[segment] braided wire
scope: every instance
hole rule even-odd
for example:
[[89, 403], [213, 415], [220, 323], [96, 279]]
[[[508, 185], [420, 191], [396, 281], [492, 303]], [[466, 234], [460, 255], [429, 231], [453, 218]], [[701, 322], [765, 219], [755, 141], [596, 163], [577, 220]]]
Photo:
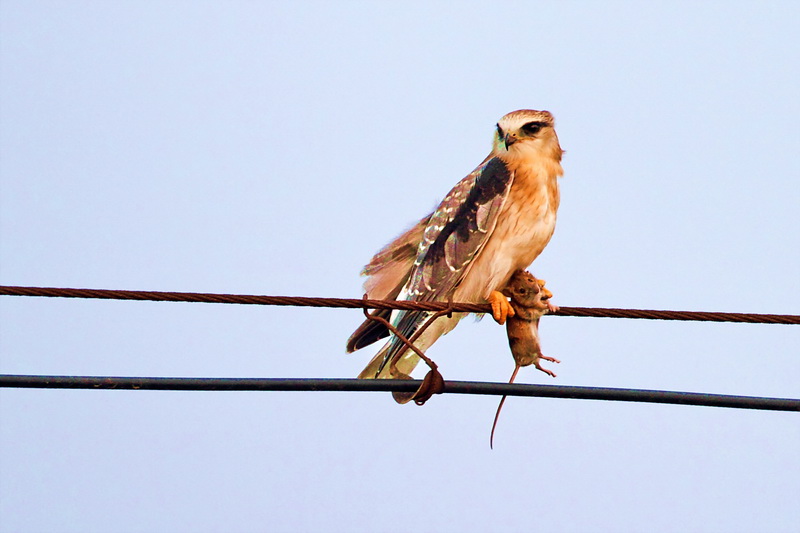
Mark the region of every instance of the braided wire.
[[[455, 303], [360, 299], [227, 294], [149, 291], [13, 286], [0, 286], [0, 295], [128, 300], [259, 305], [347, 308], [388, 309], [435, 311], [450, 310], [454, 312], [485, 313], [492, 311], [488, 304]], [[644, 319], [779, 324], [800, 324], [800, 315], [658, 310], [578, 307], [564, 307], [550, 315], [555, 316]]]

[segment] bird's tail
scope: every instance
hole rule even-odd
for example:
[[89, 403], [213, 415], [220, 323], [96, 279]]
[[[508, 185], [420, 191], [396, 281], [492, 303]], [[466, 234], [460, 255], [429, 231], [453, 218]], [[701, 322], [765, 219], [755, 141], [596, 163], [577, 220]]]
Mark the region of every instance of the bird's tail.
[[[380, 349], [358, 376], [359, 379], [391, 379], [392, 377], [389, 372], [389, 363], [384, 364], [392, 346], [392, 339]], [[396, 367], [403, 374], [410, 375], [420, 361], [418, 355], [408, 348], [397, 362]]]
[[[410, 375], [420, 361], [419, 356], [412, 350], [407, 348], [393, 334], [386, 343], [376, 354], [358, 376], [359, 379], [391, 379], [389, 360], [398, 353], [402, 354], [396, 362], [397, 369], [401, 374]], [[465, 314], [455, 312], [451, 318], [443, 317], [439, 318], [425, 330], [422, 334], [414, 343], [423, 353], [442, 335], [453, 329]]]

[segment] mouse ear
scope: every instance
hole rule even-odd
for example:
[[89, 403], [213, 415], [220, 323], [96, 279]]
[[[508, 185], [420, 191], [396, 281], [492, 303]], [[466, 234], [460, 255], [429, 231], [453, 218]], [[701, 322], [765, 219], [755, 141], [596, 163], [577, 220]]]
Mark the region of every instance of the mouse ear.
[[508, 281], [505, 287], [500, 291], [505, 295], [509, 297], [513, 297], [514, 290], [513, 286], [519, 284], [520, 282], [525, 283], [526, 279], [527, 272], [522, 270], [516, 270], [511, 276]]

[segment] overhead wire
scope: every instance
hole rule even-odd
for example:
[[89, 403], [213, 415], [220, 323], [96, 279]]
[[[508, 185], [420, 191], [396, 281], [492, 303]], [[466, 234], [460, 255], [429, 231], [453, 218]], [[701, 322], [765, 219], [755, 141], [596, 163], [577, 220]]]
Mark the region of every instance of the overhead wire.
[[[419, 380], [372, 379], [199, 378], [14, 375], [0, 375], [0, 388], [155, 390], [198, 391], [327, 391], [414, 392], [420, 388]], [[485, 313], [492, 311], [488, 304], [405, 301], [358, 299], [203, 293], [15, 286], [0, 286], [0, 295], [152, 301], [372, 309], [388, 309]], [[800, 399], [741, 396], [654, 390], [458, 381], [444, 381], [443, 393], [542, 397], [656, 403], [784, 411], [800, 411]], [[552, 316], [649, 319], [800, 325], [800, 315], [685, 311], [574, 307], [560, 307]]]
[[[77, 389], [110, 390], [213, 391], [294, 391], [317, 392], [413, 392], [421, 386], [419, 380], [375, 379], [335, 379], [233, 378], [66, 376], [27, 375], [0, 375], [0, 388]], [[654, 390], [529, 384], [461, 381], [445, 381], [443, 394], [494, 395], [635, 402], [800, 412], [800, 399], [742, 396]]]
[[[489, 304], [407, 301], [313, 297], [279, 296], [178, 292], [117, 290], [97, 289], [12, 286], [0, 286], [0, 295], [127, 300], [258, 305], [346, 308], [387, 309], [460, 312], [483, 313], [492, 312]], [[800, 315], [719, 312], [654, 310], [584, 307], [570, 307], [565, 306], [546, 316], [675, 320], [800, 325]]]

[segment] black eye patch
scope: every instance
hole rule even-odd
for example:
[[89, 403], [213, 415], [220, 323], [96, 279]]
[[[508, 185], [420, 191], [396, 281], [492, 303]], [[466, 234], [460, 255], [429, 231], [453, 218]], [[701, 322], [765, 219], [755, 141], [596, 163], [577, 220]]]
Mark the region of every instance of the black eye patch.
[[501, 138], [505, 137], [501, 128], [498, 123], [496, 126], [497, 131], [497, 135]]
[[521, 129], [525, 134], [530, 135], [534, 135], [540, 131], [544, 127], [548, 125], [544, 122], [533, 121], [535, 122], [530, 122], [523, 125]]

